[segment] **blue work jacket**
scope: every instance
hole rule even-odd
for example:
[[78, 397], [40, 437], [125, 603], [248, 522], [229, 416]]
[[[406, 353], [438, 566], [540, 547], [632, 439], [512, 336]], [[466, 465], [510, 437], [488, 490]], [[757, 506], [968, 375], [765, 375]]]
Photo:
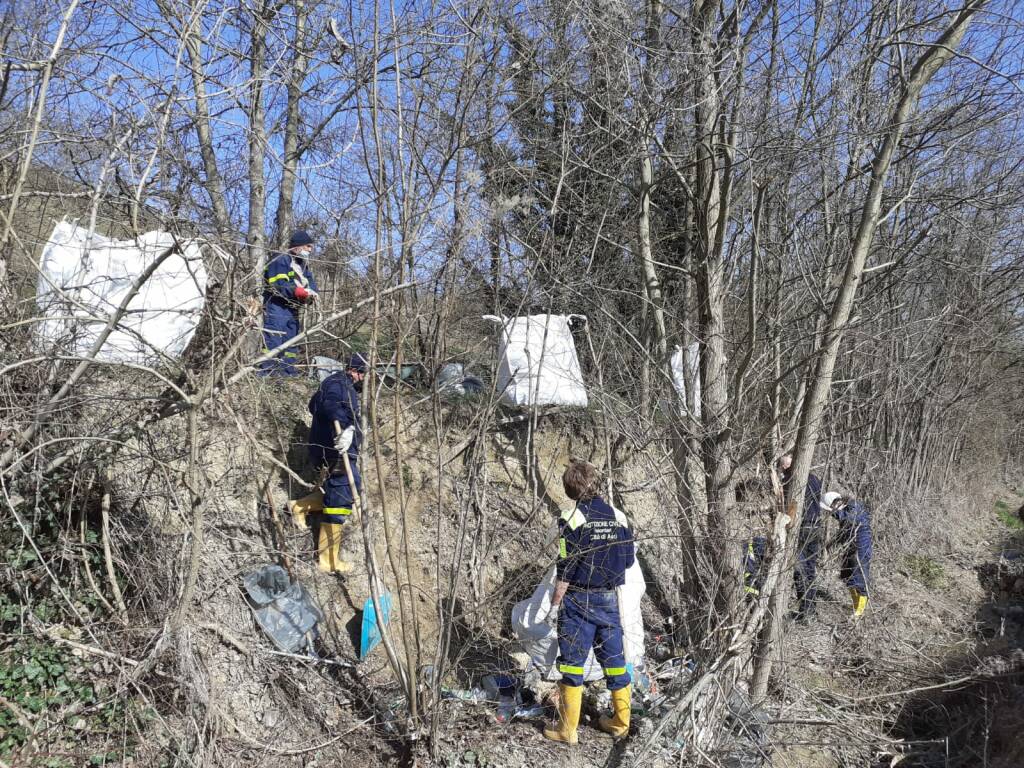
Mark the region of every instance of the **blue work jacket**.
[[573, 588], [596, 590], [612, 589], [625, 583], [625, 571], [634, 563], [634, 540], [630, 529], [617, 518], [615, 510], [599, 497], [580, 502], [573, 508], [564, 512], [559, 521], [559, 556], [556, 568], [557, 580], [569, 583]]
[[[267, 263], [264, 272], [264, 281], [263, 300], [265, 306], [269, 304], [281, 305], [294, 310], [300, 305], [295, 296], [295, 288], [305, 281], [305, 287], [310, 290], [317, 291], [317, 284], [311, 269], [305, 260], [288, 252], [275, 252]], [[297, 273], [295, 267], [299, 268]]]
[[341, 456], [334, 446], [336, 434], [335, 421], [339, 424], [342, 430], [354, 425], [356, 432], [347, 454], [353, 461], [357, 459], [362, 440], [359, 412], [359, 395], [347, 371], [339, 371], [329, 376], [322, 382], [310, 401], [308, 407], [312, 417], [309, 440], [310, 457], [315, 464], [334, 466]]

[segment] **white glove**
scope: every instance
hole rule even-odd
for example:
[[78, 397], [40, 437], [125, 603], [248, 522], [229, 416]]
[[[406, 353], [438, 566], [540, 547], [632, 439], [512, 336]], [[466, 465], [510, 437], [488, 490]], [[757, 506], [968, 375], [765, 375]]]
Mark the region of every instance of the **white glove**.
[[311, 289], [307, 289], [308, 296], [307, 299], [310, 302], [314, 302], [319, 299], [319, 295], [317, 291]]
[[355, 426], [349, 426], [339, 434], [335, 438], [334, 446], [338, 451], [343, 453], [347, 451], [352, 444], [355, 434]]
[[554, 628], [557, 628], [557, 620], [559, 612], [559, 605], [551, 605], [551, 606], [544, 620], [548, 625]]

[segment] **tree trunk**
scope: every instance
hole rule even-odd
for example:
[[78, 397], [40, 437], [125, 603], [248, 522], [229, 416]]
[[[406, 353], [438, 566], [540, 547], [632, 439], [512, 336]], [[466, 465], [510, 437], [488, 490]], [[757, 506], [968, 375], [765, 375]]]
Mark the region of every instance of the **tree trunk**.
[[248, 172], [249, 180], [248, 231], [247, 238], [249, 270], [258, 271], [265, 261], [266, 244], [265, 223], [266, 188], [264, 163], [266, 143], [265, 108], [263, 93], [265, 73], [266, 45], [267, 28], [273, 13], [263, 2], [253, 11], [250, 38], [251, 48], [249, 56], [250, 72], [248, 117], [249, 121], [249, 153]]
[[[184, 41], [189, 60], [190, 71], [196, 105], [195, 128], [205, 175], [205, 188], [210, 198], [216, 232], [220, 238], [225, 239], [229, 237], [231, 230], [231, 224], [226, 202], [224, 184], [220, 171], [214, 146], [210, 122], [210, 112], [202, 51], [202, 42], [198, 28], [201, 24], [201, 13], [193, 9], [191, 22], [183, 27]], [[164, 15], [168, 17], [168, 11], [164, 9]]]
[[696, 5], [694, 13], [694, 41], [698, 70], [695, 76], [696, 163], [695, 196], [695, 257], [698, 310], [698, 337], [701, 341], [700, 362], [702, 429], [701, 448], [707, 504], [707, 531], [716, 546], [720, 580], [714, 603], [720, 617], [733, 616], [740, 602], [742, 578], [742, 564], [736, 548], [740, 533], [730, 520], [735, 499], [731, 476], [729, 409], [729, 380], [726, 363], [724, 306], [726, 298], [725, 266], [720, 249], [723, 211], [722, 182], [718, 165], [719, 125], [722, 116], [720, 92], [715, 70], [718, 51], [716, 34], [719, 0], [707, 0]]
[[308, 58], [304, 52], [305, 46], [307, 11], [304, 0], [295, 0], [295, 37], [293, 42], [294, 54], [287, 87], [286, 116], [284, 130], [282, 175], [275, 219], [275, 236], [282, 247], [287, 242], [293, 223], [293, 200], [297, 177], [297, 168], [301, 154], [299, 148], [299, 135], [301, 112], [302, 87], [306, 77]]

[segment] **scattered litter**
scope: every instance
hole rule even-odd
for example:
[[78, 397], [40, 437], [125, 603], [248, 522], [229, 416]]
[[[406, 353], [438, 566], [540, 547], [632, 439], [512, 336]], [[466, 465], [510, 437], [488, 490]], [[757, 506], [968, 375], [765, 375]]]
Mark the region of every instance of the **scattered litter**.
[[496, 704], [495, 722], [505, 725], [515, 719], [534, 718], [550, 714], [551, 708], [540, 703], [529, 688], [523, 685], [523, 681], [510, 675], [494, 674], [483, 677], [480, 684], [470, 689], [452, 689], [442, 688], [441, 699], [456, 700], [476, 704]]
[[385, 383], [392, 386], [398, 382], [409, 384], [422, 367], [417, 363], [410, 363], [401, 365], [396, 376], [396, 366], [390, 364], [378, 365], [377, 370], [378, 374]]
[[448, 363], [442, 366], [435, 379], [435, 387], [439, 394], [447, 399], [457, 399], [482, 393], [484, 389], [484, 385], [481, 379], [473, 376], [466, 375], [464, 365], [460, 363]]
[[493, 702], [497, 701], [497, 697], [479, 686], [469, 689], [442, 689], [442, 699], [454, 699], [474, 703]]
[[303, 585], [293, 581], [282, 567], [275, 565], [265, 565], [243, 576], [243, 584], [259, 625], [281, 651], [296, 654], [303, 652], [313, 658], [318, 658], [314, 646], [318, 635], [317, 623], [324, 618], [320, 609]]
[[388, 592], [384, 592], [379, 599], [381, 613], [379, 625], [373, 598], [368, 598], [364, 604], [362, 622], [359, 658], [363, 659], [382, 641], [380, 627], [387, 624], [390, 619], [392, 604], [392, 595]]

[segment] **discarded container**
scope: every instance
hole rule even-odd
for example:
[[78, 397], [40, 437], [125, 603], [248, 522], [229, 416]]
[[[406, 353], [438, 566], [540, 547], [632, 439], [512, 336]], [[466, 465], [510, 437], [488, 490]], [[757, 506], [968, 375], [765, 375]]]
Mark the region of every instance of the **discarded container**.
[[58, 342], [69, 341], [69, 355], [85, 356], [99, 339], [109, 317], [132, 293], [132, 286], [170, 247], [177, 250], [164, 258], [127, 305], [127, 311], [96, 353], [97, 360], [141, 362], [164, 356], [176, 357], [182, 353], [194, 334], [204, 306], [207, 279], [200, 243], [196, 240], [179, 240], [168, 232], [151, 231], [131, 240], [113, 240], [67, 220], [57, 224], [42, 251], [38, 273], [36, 304], [44, 318], [35, 331], [40, 346], [49, 351]]
[[306, 652], [315, 658], [314, 644], [317, 636], [317, 623], [323, 619], [323, 614], [303, 585], [292, 581], [284, 569], [276, 565], [267, 565], [258, 568], [243, 577], [243, 584], [259, 625], [280, 650], [290, 653]]
[[442, 698], [459, 700], [468, 702], [477, 703], [493, 702], [497, 700], [492, 694], [479, 686], [469, 689], [442, 689]]
[[545, 717], [551, 712], [551, 708], [545, 706], [540, 704], [524, 704], [522, 705], [500, 706], [495, 717], [496, 722], [503, 724], [510, 722], [515, 719], [526, 719], [540, 717]]
[[570, 326], [571, 320], [582, 316], [540, 315], [513, 317], [500, 317], [488, 315], [482, 319], [501, 324], [501, 337], [499, 343], [498, 387], [503, 404], [515, 408], [549, 405], [588, 407], [588, 398]]

